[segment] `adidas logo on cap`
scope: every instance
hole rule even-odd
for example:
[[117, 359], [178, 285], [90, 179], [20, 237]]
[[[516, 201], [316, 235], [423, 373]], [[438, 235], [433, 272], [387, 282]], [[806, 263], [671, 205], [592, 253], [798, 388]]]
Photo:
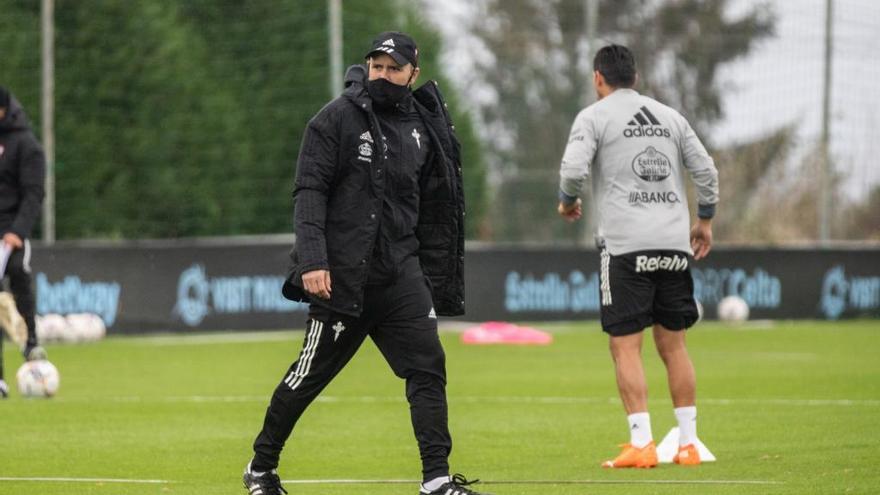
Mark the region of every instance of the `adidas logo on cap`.
[[389, 39], [383, 42], [382, 44], [383, 46], [387, 46], [394, 47], [395, 45], [393, 39], [389, 38]]

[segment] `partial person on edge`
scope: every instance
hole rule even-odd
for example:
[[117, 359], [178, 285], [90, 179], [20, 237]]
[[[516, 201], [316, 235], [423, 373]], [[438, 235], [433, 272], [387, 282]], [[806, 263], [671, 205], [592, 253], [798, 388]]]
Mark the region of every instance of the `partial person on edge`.
[[[22, 106], [5, 87], [0, 86], [0, 236], [0, 249], [6, 261], [4, 273], [0, 273], [0, 283], [7, 278], [16, 308], [25, 321], [27, 329], [27, 340], [21, 351], [26, 360], [46, 359], [46, 352], [38, 343], [35, 320], [35, 300], [30, 263], [31, 249], [29, 238], [40, 214], [45, 193], [44, 186], [46, 165], [43, 150], [32, 131], [27, 117]], [[0, 336], [0, 398], [8, 397], [8, 387], [4, 379], [2, 352], [2, 336]]]

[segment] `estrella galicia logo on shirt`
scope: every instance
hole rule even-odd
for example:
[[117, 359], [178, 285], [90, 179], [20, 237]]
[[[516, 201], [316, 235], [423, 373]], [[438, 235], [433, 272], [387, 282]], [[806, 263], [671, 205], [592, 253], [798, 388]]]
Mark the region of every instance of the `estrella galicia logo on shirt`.
[[650, 145], [644, 151], [640, 153], [633, 159], [632, 168], [635, 174], [643, 180], [649, 182], [659, 182], [664, 180], [671, 174], [671, 162], [668, 157]]
[[659, 120], [654, 116], [646, 106], [642, 106], [640, 109], [627, 124], [628, 127], [624, 130], [623, 134], [625, 138], [642, 137], [663, 137], [670, 138], [671, 134], [668, 128], [663, 127]]

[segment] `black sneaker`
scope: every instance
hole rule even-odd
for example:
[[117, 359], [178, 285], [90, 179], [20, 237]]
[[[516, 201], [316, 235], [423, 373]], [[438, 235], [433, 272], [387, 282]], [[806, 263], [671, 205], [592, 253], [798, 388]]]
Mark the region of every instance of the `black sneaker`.
[[281, 481], [275, 469], [256, 476], [251, 470], [249, 463], [243, 475], [243, 482], [245, 487], [248, 491], [249, 495], [278, 495], [289, 493], [281, 486]]
[[47, 353], [45, 349], [41, 346], [37, 344], [27, 344], [22, 351], [22, 353], [26, 361], [47, 360]]
[[492, 494], [478, 492], [465, 487], [479, 482], [481, 480], [477, 479], [469, 482], [462, 474], [454, 474], [449, 481], [437, 489], [431, 492], [420, 491], [420, 495], [490, 495]]

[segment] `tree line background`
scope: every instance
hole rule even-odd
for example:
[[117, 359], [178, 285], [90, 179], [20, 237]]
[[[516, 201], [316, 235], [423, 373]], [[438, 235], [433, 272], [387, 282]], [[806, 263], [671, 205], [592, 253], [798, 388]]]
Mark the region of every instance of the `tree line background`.
[[[331, 99], [326, 0], [189, 0], [182, 2], [153, 0], [56, 2], [56, 226], [58, 239], [107, 238], [148, 238], [283, 233], [292, 231], [292, 186], [301, 135], [309, 118]], [[464, 151], [468, 238], [488, 241], [589, 243], [591, 222], [568, 225], [555, 216], [558, 163], [574, 116], [590, 100], [592, 47], [587, 43], [583, 0], [475, 0], [466, 3], [471, 13], [456, 29], [473, 43], [474, 68], [464, 74], [443, 53], [444, 46], [428, 1], [375, 0], [343, 2], [344, 64], [360, 63], [373, 35], [389, 28], [410, 32], [420, 43], [423, 79], [438, 79], [449, 102]], [[730, 0], [600, 0], [597, 39], [630, 45], [640, 61], [641, 91], [679, 109], [706, 140], [721, 173], [722, 197], [715, 231], [718, 241], [773, 243], [816, 238], [816, 153], [794, 158], [794, 128], [783, 128], [749, 142], [724, 149], [708, 139], [712, 126], [724, 117], [719, 72], [725, 65], [747, 56], [775, 34], [777, 19], [770, 5], [755, 3], [730, 15]], [[40, 1], [0, 0], [0, 81], [23, 102], [38, 134], [40, 129]], [[874, 187], [866, 199], [852, 203], [837, 188], [832, 235], [839, 239], [880, 239], [880, 187]]]
[[[818, 199], [821, 144], [817, 137], [798, 134], [805, 114], [786, 125], [746, 141], [726, 146], [713, 140], [713, 130], [726, 117], [722, 98], [732, 89], [722, 76], [723, 69], [761, 51], [776, 35], [780, 19], [771, 1], [695, 0], [597, 0], [596, 43], [591, 47], [584, 33], [589, 32], [584, 0], [476, 0], [456, 31], [467, 32], [478, 56], [467, 84], [492, 89], [475, 99], [475, 114], [485, 147], [492, 196], [486, 221], [480, 226], [483, 237], [497, 241], [534, 241], [591, 244], [592, 219], [571, 225], [557, 220], [552, 197], [558, 185], [558, 166], [572, 121], [581, 108], [595, 99], [592, 87], [592, 57], [598, 47], [613, 42], [629, 46], [636, 54], [640, 79], [636, 89], [675, 108], [687, 117], [714, 157], [720, 174], [721, 196], [714, 229], [717, 242], [776, 244], [816, 240], [818, 233]], [[831, 239], [880, 240], [880, 185], [874, 184], [863, 198], [853, 198], [843, 188], [846, 165], [833, 155]], [[878, 26], [864, 20], [878, 11], [876, 3], [864, 2], [838, 15], [835, 78], [850, 87], [854, 86], [841, 61], [856, 60], [861, 68], [865, 47], [852, 42], [846, 28]], [[798, 36], [822, 37], [812, 29], [823, 24], [823, 2], [804, 3], [802, 17], [812, 21], [798, 30]], [[872, 140], [868, 126], [834, 113], [831, 117], [843, 132], [856, 132], [856, 142]], [[801, 86], [821, 89], [821, 73], [817, 70]], [[822, 93], [813, 89], [811, 111], [819, 113]], [[822, 61], [822, 51], [797, 53], [806, 59]], [[759, 83], [771, 88], [781, 82], [768, 77]], [[593, 205], [585, 201], [587, 215]]]
[[[331, 99], [326, 0], [217, 1], [91, 0], [79, 2], [56, 2], [56, 128], [57, 238], [170, 238], [192, 236], [287, 233], [292, 230], [292, 189], [297, 155], [306, 122]], [[419, 84], [436, 78], [449, 99], [466, 160], [465, 183], [471, 218], [480, 219], [485, 194], [481, 147], [438, 62], [440, 50], [436, 35], [390, 1], [345, 3], [344, 66], [362, 62], [373, 36], [392, 27], [410, 32], [420, 42], [422, 74]], [[23, 102], [38, 134], [40, 130], [40, 2], [29, 0], [0, 0], [0, 80]]]

